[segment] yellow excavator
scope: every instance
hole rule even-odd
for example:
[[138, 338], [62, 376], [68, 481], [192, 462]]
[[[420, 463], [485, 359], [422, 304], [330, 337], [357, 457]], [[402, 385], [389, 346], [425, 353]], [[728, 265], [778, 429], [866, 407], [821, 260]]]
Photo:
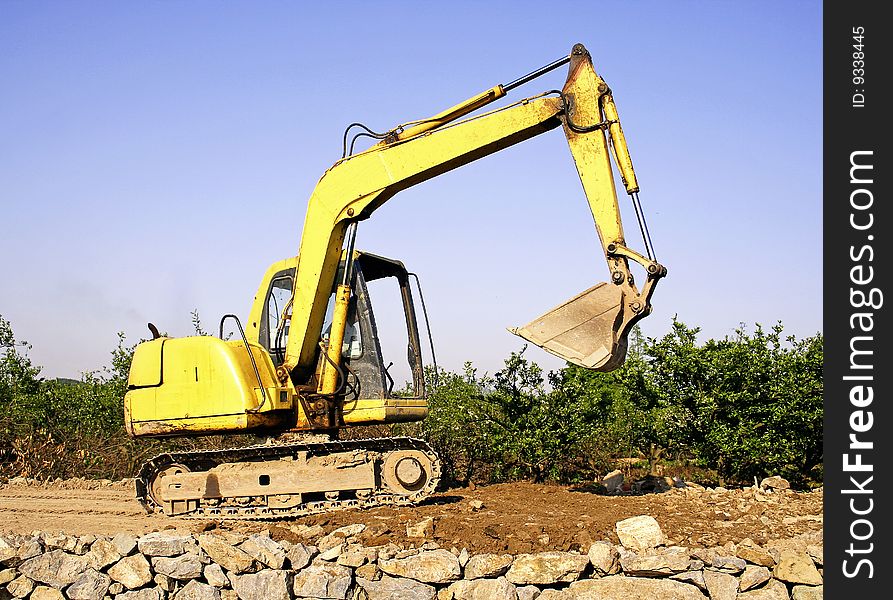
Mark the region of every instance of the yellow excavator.
[[[251, 519], [285, 518], [344, 508], [415, 504], [433, 492], [440, 478], [440, 462], [435, 452], [422, 440], [400, 437], [359, 440], [285, 441], [293, 433], [334, 433], [351, 426], [418, 421], [427, 415], [425, 376], [412, 281], [422, 298], [417, 278], [400, 262], [355, 250], [356, 226], [399, 191], [560, 126], [566, 135], [596, 226], [610, 273], [609, 282], [598, 284], [512, 332], [573, 364], [596, 370], [613, 370], [625, 361], [627, 337], [633, 325], [651, 312], [650, 297], [667, 270], [656, 261], [638, 197], [638, 185], [610, 87], [594, 70], [589, 52], [579, 43], [570, 54], [508, 84], [496, 86], [430, 118], [403, 124], [379, 134], [357, 123], [345, 130], [343, 157], [322, 175], [309, 200], [298, 256], [274, 263], [264, 275], [245, 325], [233, 314], [222, 317], [219, 336], [165, 337], [150, 323], [153, 339], [136, 346], [124, 401], [126, 430], [134, 437], [190, 436], [255, 433], [281, 437], [281, 442], [234, 449], [165, 453], [143, 464], [136, 479], [137, 497], [148, 511], [183, 517]], [[384, 363], [367, 283], [394, 280], [401, 296], [412, 382], [399, 394]], [[521, 85], [567, 63], [569, 71], [565, 86], [486, 112], [470, 115]], [[642, 229], [645, 254], [632, 250], [625, 241], [612, 171], [612, 154]], [[639, 290], [630, 271], [630, 261], [643, 267], [645, 280]], [[354, 152], [355, 141], [364, 136], [378, 140], [369, 149]], [[230, 322], [235, 339], [224, 338], [224, 323]], [[348, 145], [348, 134], [355, 126], [361, 129]]]

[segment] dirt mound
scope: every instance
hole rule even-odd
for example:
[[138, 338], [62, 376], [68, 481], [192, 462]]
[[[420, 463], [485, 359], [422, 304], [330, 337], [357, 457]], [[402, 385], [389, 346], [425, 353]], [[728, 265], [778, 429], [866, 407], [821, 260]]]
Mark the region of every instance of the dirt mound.
[[[70, 480], [43, 484], [7, 484], [0, 486], [0, 531], [26, 533], [37, 529], [80, 534], [144, 533], [172, 527], [193, 532], [212, 529], [248, 532], [270, 529], [273, 538], [299, 542], [348, 524], [362, 523], [368, 526], [361, 539], [366, 546], [391, 542], [417, 546], [430, 539], [445, 547], [467, 548], [472, 552], [503, 552], [516, 553], [587, 548], [590, 542], [605, 538], [618, 543], [614, 528], [616, 521], [643, 513], [655, 517], [672, 544], [694, 547], [711, 547], [750, 538], [759, 543], [822, 530], [822, 490], [802, 494], [788, 490], [766, 493], [750, 488], [735, 490], [686, 488], [651, 494], [610, 496], [571, 487], [521, 482], [450, 490], [436, 494], [421, 506], [405, 508], [381, 508], [365, 511], [345, 511], [280, 522], [249, 522], [181, 520], [145, 514], [135, 499], [131, 483]], [[432, 520], [423, 538], [407, 536], [407, 527], [416, 525], [428, 518]]]

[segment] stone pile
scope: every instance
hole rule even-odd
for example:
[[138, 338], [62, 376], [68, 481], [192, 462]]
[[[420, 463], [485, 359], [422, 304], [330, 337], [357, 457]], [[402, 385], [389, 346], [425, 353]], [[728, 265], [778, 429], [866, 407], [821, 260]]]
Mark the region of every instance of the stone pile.
[[467, 550], [445, 549], [430, 540], [413, 549], [390, 544], [367, 548], [357, 541], [366, 525], [350, 525], [301, 543], [270, 539], [269, 534], [207, 533], [185, 534], [170, 530], [138, 536], [121, 533], [113, 537], [77, 536], [40, 532], [29, 535], [0, 535], [0, 600], [20, 599], [37, 600], [271, 600], [312, 599], [351, 600], [637, 600], [810, 600], [823, 598], [821, 539], [814, 535], [760, 545], [750, 540], [714, 548], [666, 546], [666, 537], [653, 517], [643, 515], [618, 522], [615, 529], [621, 545], [599, 540], [585, 553], [553, 551], [530, 554], [469, 554]]

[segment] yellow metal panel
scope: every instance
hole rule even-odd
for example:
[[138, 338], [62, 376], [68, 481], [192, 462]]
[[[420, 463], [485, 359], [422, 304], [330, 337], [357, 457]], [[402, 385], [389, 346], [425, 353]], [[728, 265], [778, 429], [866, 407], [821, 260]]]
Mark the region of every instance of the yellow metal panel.
[[417, 421], [426, 417], [428, 413], [427, 402], [422, 398], [410, 398], [404, 399], [396, 398], [390, 399], [372, 398], [345, 402], [343, 416], [346, 425], [354, 425], [407, 422]]
[[161, 365], [162, 347], [167, 338], [161, 338], [139, 344], [135, 350], [128, 378], [128, 386], [135, 387], [158, 386], [161, 382]]

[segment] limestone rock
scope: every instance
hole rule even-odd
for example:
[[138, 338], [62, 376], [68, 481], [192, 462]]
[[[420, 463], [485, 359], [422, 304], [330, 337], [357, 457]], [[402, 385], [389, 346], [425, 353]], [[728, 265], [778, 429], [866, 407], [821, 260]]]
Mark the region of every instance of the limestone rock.
[[93, 569], [101, 570], [121, 559], [123, 555], [118, 548], [113, 542], [106, 539], [100, 539], [93, 543], [89, 551], [86, 555], [88, 562]]
[[[817, 586], [810, 586], [798, 585], [793, 587], [792, 594], [792, 600], [823, 600], [823, 585]], [[32, 599], [34, 595], [32, 592]]]
[[546, 552], [535, 554], [523, 554], [516, 557], [506, 576], [507, 580], [516, 584], [537, 584], [550, 585], [555, 583], [576, 581], [584, 570], [589, 564], [589, 556], [562, 552]]
[[319, 559], [325, 561], [331, 561], [335, 560], [340, 557], [345, 548], [346, 545], [343, 541], [337, 545], [329, 547], [329, 548], [321, 552], [318, 556]]
[[620, 489], [623, 484], [624, 478], [622, 471], [618, 470], [614, 470], [606, 475], [601, 481], [608, 493], [615, 493]]
[[823, 545], [815, 545], [809, 544], [806, 549], [808, 553], [815, 563], [819, 567], [823, 566]]
[[537, 600], [577, 600], [577, 596], [563, 590], [549, 589], [544, 589], [537, 598]]
[[458, 581], [450, 585], [448, 589], [453, 595], [454, 600], [516, 600], [517, 596], [515, 587], [503, 577], [495, 579], [486, 579], [464, 580]]
[[420, 522], [413, 524], [407, 524], [406, 529], [406, 536], [412, 538], [428, 538], [433, 537], [434, 531], [434, 526], [435, 522], [433, 517], [427, 517]]
[[690, 559], [688, 555], [678, 554], [660, 554], [656, 555], [632, 556], [621, 559], [620, 564], [622, 569], [627, 575], [653, 577], [668, 575], [684, 572], [690, 569]]
[[72, 555], [60, 550], [54, 550], [23, 562], [19, 567], [19, 572], [29, 578], [59, 589], [74, 582], [88, 566], [85, 557]]
[[203, 574], [206, 581], [211, 585], [218, 588], [228, 587], [229, 582], [221, 566], [215, 563], [212, 563], [205, 566], [203, 570]]
[[762, 489], [770, 489], [783, 490], [790, 489], [790, 483], [785, 479], [779, 476], [770, 476], [762, 480], [759, 487]]
[[174, 591], [177, 586], [178, 581], [166, 575], [158, 573], [154, 575], [153, 580], [158, 587], [162, 590], [169, 593]]
[[32, 592], [28, 600], [65, 600], [65, 597], [62, 592], [55, 588], [46, 586], [37, 586]]
[[736, 551], [736, 556], [748, 562], [758, 565], [770, 568], [775, 566], [776, 561], [768, 551], [748, 538], [737, 544]]
[[618, 563], [619, 555], [616, 548], [609, 542], [602, 541], [597, 541], [590, 546], [588, 553], [589, 560], [597, 573], [603, 575], [617, 573], [619, 568]]
[[709, 570], [705, 570], [703, 574], [706, 586], [711, 600], [736, 600], [739, 584], [738, 578], [730, 574], [726, 573]]
[[748, 565], [745, 569], [744, 573], [739, 577], [739, 591], [744, 592], [763, 584], [771, 578], [771, 574], [767, 567], [761, 566]]
[[737, 574], [745, 570], [746, 564], [745, 560], [732, 556], [715, 556], [712, 561], [712, 568], [728, 573]]
[[[343, 600], [347, 597], [347, 593], [352, 581], [352, 572], [349, 568], [335, 564], [320, 563], [310, 566], [295, 574], [293, 584], [294, 595], [299, 598], [331, 598]], [[253, 598], [249, 599], [243, 598], [243, 600], [256, 600]]]
[[151, 588], [144, 588], [139, 590], [126, 592], [119, 595], [114, 600], [163, 600], [164, 596], [164, 592], [156, 587]]
[[132, 590], [142, 587], [152, 581], [152, 576], [149, 563], [143, 555], [139, 554], [135, 554], [122, 559], [108, 569], [107, 573], [114, 580], [122, 584], [129, 589]]
[[33, 580], [25, 576], [19, 576], [8, 584], [6, 589], [14, 598], [24, 598], [30, 594], [36, 585]]
[[497, 577], [506, 573], [513, 561], [513, 557], [508, 554], [480, 554], [469, 558], [465, 566], [464, 574], [464, 578], [470, 580], [480, 578], [490, 578]]
[[106, 594], [111, 583], [109, 576], [92, 568], [88, 568], [73, 584], [66, 589], [66, 595], [71, 600], [101, 600]]
[[[668, 579], [641, 578], [615, 575], [596, 579], [588, 579], [574, 582], [570, 585], [569, 590], [575, 600], [706, 600], [704, 595], [696, 586]], [[542, 596], [537, 600], [542, 600]]]
[[359, 546], [354, 545], [346, 547], [337, 558], [337, 564], [352, 568], [358, 568], [367, 562], [367, 554], [366, 549]]
[[618, 521], [615, 525], [615, 529], [622, 545], [638, 552], [655, 548], [665, 543], [665, 537], [658, 523], [653, 517], [646, 515], [641, 515]]
[[[272, 570], [266, 569], [254, 574], [236, 575], [230, 575], [230, 581], [233, 589], [241, 600], [289, 600], [289, 572], [282, 570]], [[333, 598], [337, 597], [343, 600], [344, 596], [328, 596], [324, 594], [318, 594], [319, 598]]]
[[125, 533], [117, 533], [111, 540], [112, 544], [114, 544], [118, 551], [123, 556], [128, 556], [137, 548], [138, 538], [133, 535]]
[[357, 568], [354, 572], [356, 578], [360, 578], [372, 581], [377, 581], [382, 578], [382, 574], [376, 563], [375, 565], [370, 563]]
[[374, 581], [362, 578], [357, 579], [358, 586], [364, 590], [369, 600], [435, 600], [437, 594], [434, 587], [411, 579], [391, 577], [384, 575], [380, 580]]
[[114, 596], [118, 594], [123, 593], [126, 588], [119, 582], [112, 582], [110, 585], [107, 593], [111, 596]]
[[211, 585], [206, 584], [195, 580], [191, 580], [182, 587], [177, 593], [173, 595], [172, 600], [221, 600], [220, 591]]
[[155, 532], [144, 535], [140, 538], [137, 545], [139, 552], [147, 556], [159, 556], [170, 557], [182, 554], [186, 551], [188, 545], [191, 540], [191, 536], [175, 535], [165, 532]]
[[308, 546], [298, 543], [291, 546], [286, 553], [291, 569], [296, 571], [302, 569], [309, 564], [311, 560], [317, 553], [317, 548], [314, 546]]
[[249, 570], [253, 563], [253, 558], [242, 550], [230, 544], [215, 536], [207, 535], [202, 535], [197, 539], [202, 550], [215, 562], [227, 570], [235, 574], [243, 573]]
[[528, 585], [515, 588], [518, 600], [536, 600], [541, 595], [541, 591], [536, 586]]
[[778, 579], [792, 584], [819, 585], [823, 585], [823, 580], [809, 555], [804, 552], [798, 552], [791, 550], [784, 550], [781, 554], [780, 559], [774, 570], [774, 576]]
[[282, 546], [268, 537], [259, 534], [255, 534], [248, 537], [249, 538], [238, 547], [259, 562], [273, 569], [281, 569], [284, 565], [286, 557], [286, 553]]
[[176, 557], [154, 557], [152, 560], [152, 566], [155, 572], [179, 580], [185, 580], [194, 579], [200, 577], [202, 573], [202, 565], [198, 556], [193, 554], [184, 554]]
[[421, 552], [416, 555], [403, 558], [397, 558], [390, 560], [379, 560], [379, 568], [384, 572], [399, 577], [408, 577], [426, 583], [448, 583], [461, 578], [461, 569], [457, 557], [448, 551], [442, 549]]
[[703, 571], [701, 570], [691, 570], [671, 576], [671, 579], [695, 585], [702, 591], [707, 591], [706, 583]]
[[17, 552], [17, 557], [21, 562], [37, 556], [43, 553], [43, 547], [38, 539], [31, 539], [23, 542]]
[[16, 578], [17, 574], [16, 570], [12, 568], [9, 568], [4, 570], [0, 571], [0, 586], [4, 586], [11, 581]]
[[786, 586], [781, 582], [775, 579], [771, 579], [764, 587], [738, 594], [737, 600], [790, 600]]

